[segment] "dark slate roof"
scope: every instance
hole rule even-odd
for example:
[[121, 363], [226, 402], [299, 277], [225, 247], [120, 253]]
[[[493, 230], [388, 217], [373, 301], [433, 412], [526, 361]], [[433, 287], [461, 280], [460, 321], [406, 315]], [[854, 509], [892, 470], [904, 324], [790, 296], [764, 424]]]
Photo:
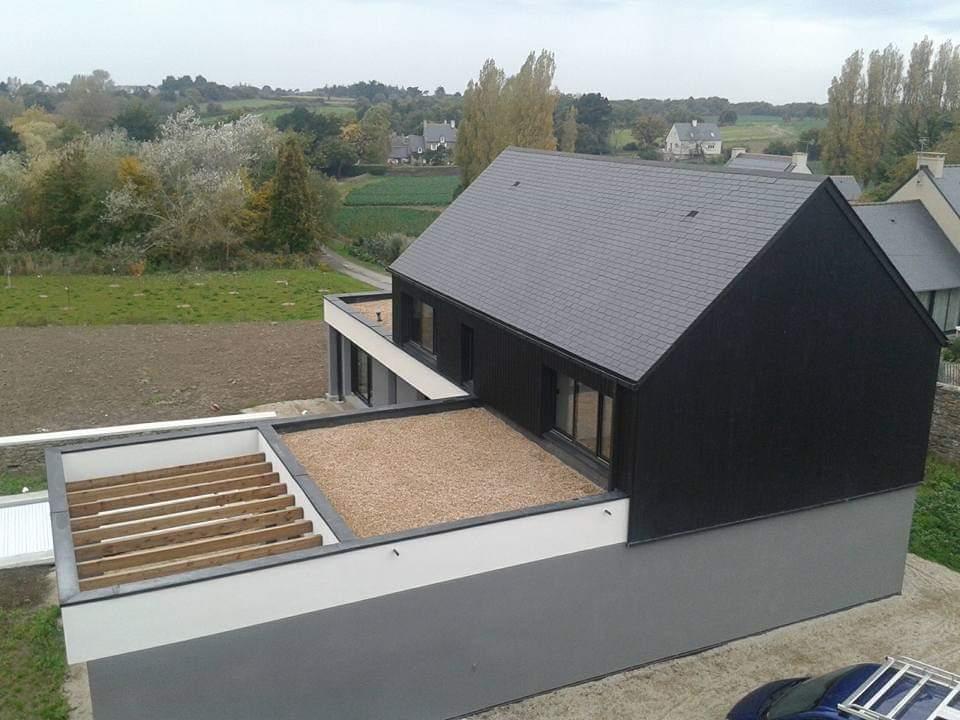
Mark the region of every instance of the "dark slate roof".
[[793, 161], [791, 156], [785, 156], [769, 154], [753, 153], [742, 153], [737, 156], [729, 160], [726, 164], [728, 167], [749, 170], [765, 170], [775, 172], [791, 172], [796, 166]]
[[441, 137], [444, 137], [446, 143], [455, 143], [457, 139], [457, 129], [445, 123], [434, 123], [425, 121], [423, 129], [424, 134], [423, 136], [427, 143], [439, 142]]
[[945, 165], [942, 178], [934, 178], [931, 172], [931, 177], [940, 191], [958, 214], [960, 214], [960, 165]]
[[857, 200], [861, 196], [863, 192], [862, 188], [854, 176], [850, 175], [830, 175], [831, 179], [846, 200], [851, 201]]
[[502, 153], [391, 266], [393, 271], [627, 380], [639, 380], [824, 181], [822, 177], [709, 170], [678, 165], [510, 148]]
[[960, 287], [960, 253], [952, 244], [920, 201], [908, 201], [858, 205], [852, 207], [914, 292]]
[[389, 158], [401, 160], [406, 159], [410, 156], [410, 151], [405, 137], [396, 135], [391, 136], [390, 145], [391, 143]]
[[700, 122], [695, 126], [690, 123], [675, 123], [674, 125], [681, 141], [709, 141], [721, 139], [719, 128], [715, 123], [705, 123]]

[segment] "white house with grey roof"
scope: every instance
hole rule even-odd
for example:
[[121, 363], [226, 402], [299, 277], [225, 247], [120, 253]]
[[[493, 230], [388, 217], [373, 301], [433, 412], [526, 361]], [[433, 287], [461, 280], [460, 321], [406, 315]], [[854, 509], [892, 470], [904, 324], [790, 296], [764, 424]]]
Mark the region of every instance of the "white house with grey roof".
[[452, 161], [456, 147], [457, 135], [456, 121], [451, 120], [438, 123], [424, 121], [422, 135], [400, 135], [394, 134], [391, 138], [391, 147], [388, 157], [388, 164], [418, 164], [426, 161], [431, 155], [440, 151], [445, 151], [448, 164]]
[[722, 143], [719, 127], [714, 123], [702, 122], [695, 119], [688, 123], [675, 123], [667, 135], [663, 152], [665, 159], [684, 159], [720, 157], [722, 149]]

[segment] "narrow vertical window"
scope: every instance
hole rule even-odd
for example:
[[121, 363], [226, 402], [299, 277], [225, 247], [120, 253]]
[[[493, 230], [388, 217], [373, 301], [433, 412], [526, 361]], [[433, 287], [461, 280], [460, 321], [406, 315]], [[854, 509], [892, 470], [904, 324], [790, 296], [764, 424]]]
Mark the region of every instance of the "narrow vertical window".
[[372, 402], [372, 364], [369, 355], [355, 345], [351, 345], [351, 392], [369, 406]]
[[412, 305], [410, 339], [432, 354], [435, 354], [434, 321], [434, 309], [430, 304], [418, 299], [412, 299]]

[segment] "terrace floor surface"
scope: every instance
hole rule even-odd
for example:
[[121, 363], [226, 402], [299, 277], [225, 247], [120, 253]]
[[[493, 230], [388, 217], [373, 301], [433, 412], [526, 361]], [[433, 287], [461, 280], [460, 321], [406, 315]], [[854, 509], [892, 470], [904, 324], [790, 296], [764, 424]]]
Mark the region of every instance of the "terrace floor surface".
[[371, 537], [451, 521], [579, 498], [603, 492], [598, 486], [485, 409], [475, 408], [434, 414], [377, 420], [287, 434], [282, 438], [354, 532], [361, 537]]

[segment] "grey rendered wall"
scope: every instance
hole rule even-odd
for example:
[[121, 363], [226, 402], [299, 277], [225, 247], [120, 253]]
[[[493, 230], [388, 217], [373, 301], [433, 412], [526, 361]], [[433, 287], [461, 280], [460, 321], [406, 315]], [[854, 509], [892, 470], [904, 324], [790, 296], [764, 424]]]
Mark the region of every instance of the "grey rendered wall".
[[396, 403], [396, 393], [391, 382], [392, 372], [371, 356], [372, 364], [371, 374], [372, 386], [372, 392], [371, 405], [374, 407], [380, 407]]
[[331, 326], [327, 325], [327, 388], [328, 396], [334, 399], [338, 399], [339, 388], [338, 387], [338, 368], [340, 367], [341, 359], [337, 353], [337, 339], [341, 334]]
[[915, 490], [909, 489], [634, 546], [612, 546], [484, 574], [196, 640], [92, 662], [88, 665], [96, 720], [165, 719], [243, 720], [448, 718], [900, 592]]
[[405, 381], [398, 377], [396, 381], [396, 398], [398, 403], [414, 402], [420, 399], [418, 392], [415, 388]]

